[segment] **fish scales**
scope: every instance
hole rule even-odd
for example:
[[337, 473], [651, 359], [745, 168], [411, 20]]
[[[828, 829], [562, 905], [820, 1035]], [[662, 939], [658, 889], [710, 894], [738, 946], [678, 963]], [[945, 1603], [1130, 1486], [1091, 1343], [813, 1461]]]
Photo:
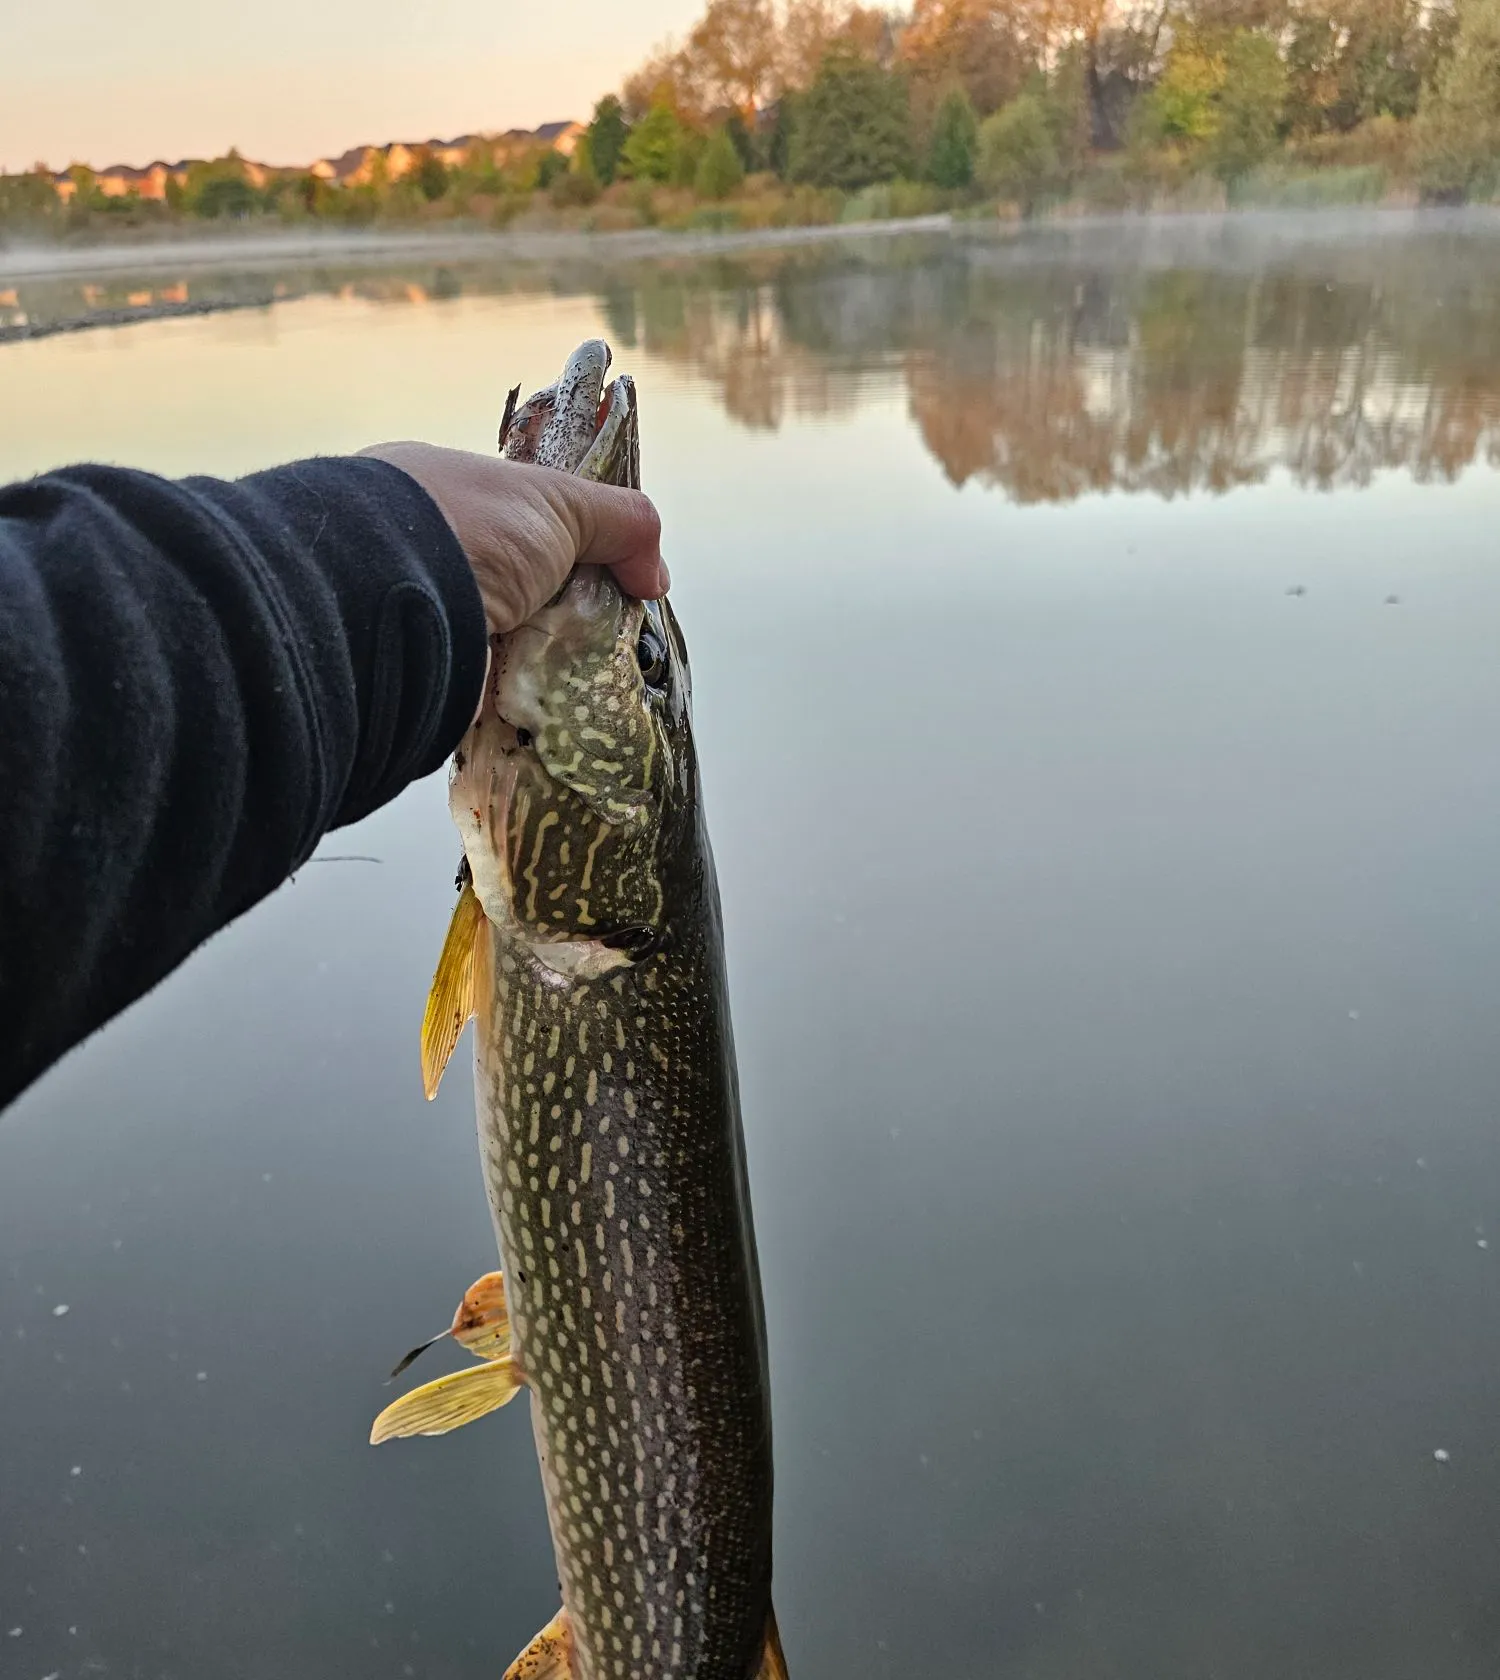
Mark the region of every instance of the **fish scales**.
[[585, 1676], [752, 1676], [758, 1668], [769, 1606], [771, 1477], [761, 1328], [742, 1308], [757, 1292], [754, 1255], [743, 1240], [744, 1191], [722, 979], [705, 939], [574, 989], [548, 984], [496, 935], [492, 1018], [480, 1023], [481, 1134], [489, 1193], [511, 1279], [510, 1307], [525, 1375], [535, 1395], [533, 1416], [563, 1588]]

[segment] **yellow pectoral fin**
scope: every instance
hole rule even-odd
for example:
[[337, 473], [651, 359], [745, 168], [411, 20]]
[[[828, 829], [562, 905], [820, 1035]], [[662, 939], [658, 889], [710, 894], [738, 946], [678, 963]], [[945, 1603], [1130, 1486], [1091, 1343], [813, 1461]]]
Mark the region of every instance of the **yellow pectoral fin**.
[[497, 1271], [482, 1275], [465, 1293], [449, 1328], [412, 1349], [391, 1372], [392, 1378], [400, 1375], [423, 1353], [442, 1339], [451, 1338], [480, 1360], [490, 1361], [509, 1356], [511, 1344], [510, 1327], [502, 1273]]
[[561, 1609], [506, 1670], [504, 1680], [572, 1680], [572, 1641], [566, 1611]]
[[788, 1680], [786, 1664], [780, 1641], [774, 1610], [768, 1614], [765, 1649], [757, 1680]]
[[427, 1002], [421, 1033], [421, 1055], [424, 1090], [429, 1101], [435, 1097], [444, 1071], [461, 1034], [475, 1010], [474, 963], [476, 941], [485, 924], [484, 910], [467, 879], [461, 890], [436, 969]]
[[506, 1404], [523, 1385], [513, 1359], [503, 1358], [440, 1378], [408, 1393], [381, 1412], [371, 1430], [371, 1444], [379, 1444], [392, 1438], [443, 1435]]
[[480, 1360], [493, 1360], [505, 1357], [510, 1353], [511, 1333], [502, 1272], [496, 1271], [483, 1275], [467, 1290], [456, 1313], [449, 1333], [455, 1341]]

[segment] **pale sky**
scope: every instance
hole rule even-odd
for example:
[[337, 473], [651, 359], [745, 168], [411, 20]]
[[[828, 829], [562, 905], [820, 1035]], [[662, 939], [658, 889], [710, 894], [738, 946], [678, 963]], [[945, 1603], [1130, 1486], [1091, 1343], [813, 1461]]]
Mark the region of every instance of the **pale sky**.
[[702, 11], [702, 0], [107, 0], [39, 4], [32, 0], [0, 0], [0, 167], [19, 170], [40, 159], [59, 169], [76, 160], [102, 165], [220, 154], [233, 144], [251, 158], [274, 163], [304, 163], [358, 143], [424, 139], [588, 116], [594, 103], [668, 35], [682, 36]]

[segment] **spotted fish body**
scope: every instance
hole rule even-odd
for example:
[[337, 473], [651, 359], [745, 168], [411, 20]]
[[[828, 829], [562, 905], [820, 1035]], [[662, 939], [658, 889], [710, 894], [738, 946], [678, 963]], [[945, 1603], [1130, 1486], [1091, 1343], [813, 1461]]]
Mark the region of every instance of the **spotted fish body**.
[[[567, 1650], [535, 1657], [578, 1680], [744, 1680], [781, 1671], [770, 1614], [772, 1466], [765, 1335], [745, 1167], [717, 885], [701, 805], [685, 648], [671, 608], [624, 598], [607, 571], [582, 567], [544, 611], [497, 647], [482, 716], [457, 757], [449, 795], [483, 918], [474, 950], [478, 1124], [485, 1181], [502, 1251], [515, 1362], [532, 1395], [533, 1418], [566, 1617]], [[597, 420], [608, 351], [585, 344], [556, 386], [520, 409], [509, 452], [619, 482], [638, 483], [633, 386], [617, 379]]]

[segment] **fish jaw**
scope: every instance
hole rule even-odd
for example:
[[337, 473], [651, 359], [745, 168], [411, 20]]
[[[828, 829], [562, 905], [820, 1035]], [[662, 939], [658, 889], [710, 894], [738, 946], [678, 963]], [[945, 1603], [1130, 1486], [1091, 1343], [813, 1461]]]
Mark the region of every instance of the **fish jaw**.
[[463, 843], [471, 887], [488, 924], [513, 961], [522, 963], [538, 983], [549, 986], [569, 986], [593, 980], [631, 963], [628, 951], [585, 936], [557, 934], [519, 914], [509, 832], [512, 806], [524, 775], [533, 780], [541, 773], [534, 743], [496, 708], [497, 682], [492, 678], [481, 714], [450, 762], [449, 808]]
[[630, 827], [646, 820], [660, 731], [645, 700], [634, 650], [645, 611], [642, 603], [624, 596], [606, 569], [589, 566], [577, 568], [555, 601], [508, 637], [496, 656], [496, 711], [529, 741], [548, 777], [580, 798], [605, 822]]
[[611, 351], [602, 339], [587, 340], [572, 353], [557, 383], [554, 410], [540, 436], [535, 457], [536, 463], [572, 473], [577, 470], [592, 446], [598, 429], [604, 381], [611, 363]]
[[488, 921], [498, 929], [513, 924], [512, 889], [505, 837], [508, 814], [520, 767], [521, 748], [515, 730], [494, 710], [492, 682], [479, 717], [454, 755], [449, 774], [449, 811], [461, 837], [475, 893]]

